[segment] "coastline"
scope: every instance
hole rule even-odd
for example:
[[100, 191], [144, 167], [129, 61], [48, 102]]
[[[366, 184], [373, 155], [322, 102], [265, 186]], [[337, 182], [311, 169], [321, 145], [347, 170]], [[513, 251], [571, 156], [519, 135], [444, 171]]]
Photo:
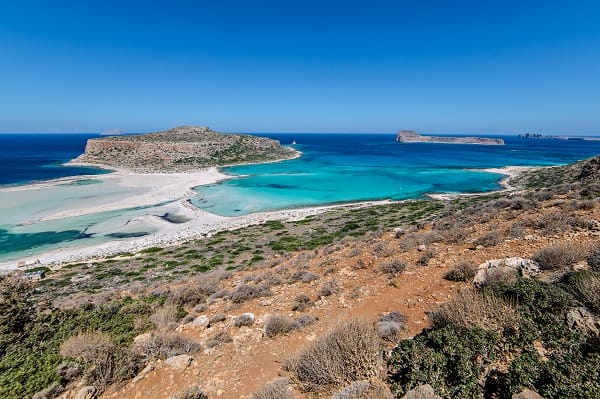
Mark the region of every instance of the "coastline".
[[499, 180], [498, 183], [502, 188], [501, 189], [480, 193], [436, 193], [426, 194], [427, 197], [431, 199], [445, 201], [460, 198], [499, 193], [518, 190], [518, 188], [511, 185], [510, 182], [513, 178], [520, 176], [523, 172], [542, 168], [544, 167], [528, 166], [504, 166], [506, 167], [497, 168], [471, 169], [478, 172], [488, 172], [505, 176]]
[[127, 252], [135, 252], [149, 247], [175, 245], [180, 242], [192, 239], [208, 237], [220, 231], [233, 230], [247, 226], [274, 220], [287, 221], [299, 220], [334, 209], [352, 209], [392, 203], [392, 200], [369, 201], [344, 204], [329, 205], [304, 208], [255, 213], [236, 217], [226, 217], [213, 214], [191, 206], [184, 200], [179, 201], [176, 205], [180, 213], [191, 219], [185, 223], [175, 224], [164, 221], [153, 220], [158, 228], [157, 232], [139, 238], [120, 241], [113, 241], [91, 246], [61, 248], [45, 252], [41, 254], [24, 257], [18, 260], [0, 262], [0, 272], [6, 272], [29, 266], [38, 266], [59, 267], [63, 264], [82, 261], [90, 261]]
[[[155, 227], [156, 231], [145, 236], [123, 240], [113, 240], [99, 244], [60, 248], [14, 260], [0, 262], [0, 272], [15, 269], [24, 262], [26, 266], [36, 266], [43, 265], [57, 267], [61, 264], [79, 261], [87, 261], [126, 252], [135, 252], [148, 247], [173, 245], [182, 241], [209, 236], [220, 231], [235, 229], [272, 220], [292, 221], [340, 208], [351, 209], [390, 203], [394, 201], [386, 200], [357, 202], [264, 212], [228, 217], [216, 215], [195, 207], [189, 203], [189, 198], [194, 195], [193, 188], [235, 177], [223, 173], [216, 167], [190, 173], [137, 173], [130, 170], [111, 168], [113, 173], [102, 175], [87, 175], [61, 179], [25, 186], [7, 188], [3, 190], [25, 190], [48, 187], [66, 182], [72, 182], [92, 177], [98, 180], [111, 182], [127, 187], [143, 188], [146, 192], [121, 199], [115, 202], [95, 206], [74, 208], [67, 211], [53, 213], [40, 219], [42, 221], [58, 219], [136, 206], [153, 205], [168, 201], [170, 209], [189, 220], [183, 223], [171, 223], [156, 216], [154, 212], [135, 218]], [[499, 183], [504, 189], [486, 193], [442, 194], [425, 194], [429, 198], [435, 200], [447, 200], [463, 197], [515, 190], [509, 183], [510, 179], [517, 176], [525, 170], [530, 170], [536, 167], [507, 166], [502, 168], [477, 169], [481, 171], [500, 174], [505, 176]]]

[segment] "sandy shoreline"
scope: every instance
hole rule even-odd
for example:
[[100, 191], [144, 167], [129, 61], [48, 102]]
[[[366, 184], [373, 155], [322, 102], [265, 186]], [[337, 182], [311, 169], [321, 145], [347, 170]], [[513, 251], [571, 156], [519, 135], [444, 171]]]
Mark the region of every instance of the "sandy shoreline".
[[469, 197], [487, 194], [502, 193], [500, 192], [513, 191], [518, 189], [510, 184], [510, 180], [522, 174], [523, 172], [540, 168], [541, 167], [525, 166], [507, 166], [499, 168], [473, 169], [473, 171], [494, 173], [506, 176], [497, 183], [502, 187], [502, 189], [483, 193], [450, 193], [430, 194], [426, 194], [427, 197], [437, 200], [450, 200], [462, 197]]
[[[0, 271], [15, 269], [20, 265], [58, 265], [65, 263], [95, 259], [126, 252], [135, 252], [151, 246], [165, 246], [191, 239], [205, 237], [220, 231], [235, 229], [271, 220], [292, 221], [325, 212], [332, 209], [343, 208], [347, 209], [391, 203], [391, 200], [371, 201], [256, 213], [232, 217], [226, 217], [213, 214], [195, 207], [189, 203], [189, 198], [196, 194], [191, 189], [202, 185], [211, 184], [233, 177], [222, 173], [217, 167], [188, 173], [139, 173], [111, 168], [115, 172], [104, 175], [88, 175], [2, 189], [8, 191], [36, 189], [91, 178], [106, 182], [110, 181], [122, 186], [139, 188], [145, 190], [142, 194], [133, 195], [114, 202], [94, 206], [75, 208], [45, 216], [42, 220], [51, 220], [119, 209], [170, 202], [169, 206], [178, 214], [190, 220], [184, 223], [171, 223], [152, 214], [146, 214], [136, 219], [152, 226], [158, 231], [142, 237], [118, 241], [109, 241], [97, 245], [61, 248], [11, 261], [0, 262]], [[500, 191], [515, 190], [507, 181], [532, 167], [509, 166], [502, 168], [494, 168], [479, 170], [507, 176], [499, 182], [503, 187]], [[482, 194], [450, 194], [427, 194], [428, 197], [437, 200], [446, 200], [464, 196], [473, 196]]]

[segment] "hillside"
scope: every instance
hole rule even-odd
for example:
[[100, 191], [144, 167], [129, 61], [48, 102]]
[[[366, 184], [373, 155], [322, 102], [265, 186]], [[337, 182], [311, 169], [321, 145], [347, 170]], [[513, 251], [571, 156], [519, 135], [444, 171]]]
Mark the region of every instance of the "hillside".
[[74, 164], [90, 164], [121, 168], [142, 172], [178, 172], [195, 170], [211, 166], [222, 166], [241, 163], [266, 162], [294, 158], [297, 154], [294, 150], [281, 146], [278, 141], [256, 136], [237, 134], [222, 134], [205, 127], [183, 126], [161, 132], [146, 134], [112, 136], [88, 140], [84, 153], [70, 162]]
[[516, 396], [526, 388], [546, 398], [600, 398], [600, 191], [596, 177], [600, 168], [599, 157], [567, 166], [534, 170], [511, 182], [521, 187], [517, 191], [440, 201], [422, 200], [335, 211], [298, 221], [274, 221], [164, 248], [156, 247], [112, 257], [56, 267], [40, 283], [25, 282], [15, 275], [1, 278], [0, 398], [36, 397], [91, 398], [290, 398], [400, 398], [417, 388], [424, 398], [456, 398], [530, 398], [539, 396]]

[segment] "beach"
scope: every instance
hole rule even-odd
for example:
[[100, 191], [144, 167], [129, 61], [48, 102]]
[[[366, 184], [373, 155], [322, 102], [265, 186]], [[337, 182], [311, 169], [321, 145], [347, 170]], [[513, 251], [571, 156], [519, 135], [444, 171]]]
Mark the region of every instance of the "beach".
[[[181, 241], [209, 236], [219, 231], [234, 229], [271, 220], [298, 220], [336, 208], [353, 208], [386, 203], [391, 201], [373, 201], [267, 212], [262, 212], [232, 217], [219, 216], [197, 208], [189, 202], [190, 197], [197, 195], [192, 188], [214, 183], [231, 177], [222, 173], [216, 167], [189, 173], [135, 173], [125, 170], [117, 170], [107, 175], [80, 176], [15, 187], [0, 189], [0, 193], [16, 193], [39, 196], [52, 190], [64, 190], [65, 184], [72, 189], [77, 182], [94, 179], [98, 187], [107, 186], [104, 191], [112, 189], [120, 193], [118, 199], [106, 192], [102, 194], [106, 200], [102, 204], [95, 201], [65, 200], [68, 210], [60, 206], [47, 208], [34, 219], [29, 218], [26, 223], [20, 223], [25, 227], [94, 215], [108, 212], [147, 207], [147, 210], [121, 215], [117, 222], [92, 228], [92, 231], [99, 234], [116, 229], [120, 231], [135, 231], [143, 228], [151, 233], [140, 237], [135, 237], [86, 245], [84, 241], [74, 245], [67, 245], [33, 254], [28, 254], [17, 259], [0, 262], [0, 269], [5, 271], [30, 266], [58, 266], [63, 263], [82, 261], [125, 253], [135, 252], [147, 247], [173, 245]], [[161, 216], [165, 214], [176, 215], [182, 222], [174, 223]], [[83, 185], [80, 189], [88, 188]]]

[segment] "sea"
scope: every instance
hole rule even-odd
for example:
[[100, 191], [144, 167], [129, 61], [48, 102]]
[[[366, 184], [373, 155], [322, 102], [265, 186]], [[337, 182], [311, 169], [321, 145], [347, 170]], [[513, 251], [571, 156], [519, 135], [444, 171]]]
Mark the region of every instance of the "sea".
[[[191, 201], [194, 206], [221, 216], [236, 216], [266, 211], [371, 200], [420, 198], [429, 193], [476, 193], [497, 190], [502, 176], [483, 169], [510, 166], [545, 166], [566, 164], [600, 154], [600, 140], [521, 139], [516, 136], [492, 136], [504, 139], [505, 146], [456, 144], [416, 143], [395, 143], [395, 134], [370, 133], [360, 134], [285, 133], [256, 135], [272, 138], [301, 152], [302, 156], [296, 159], [271, 163], [227, 167], [220, 170], [234, 178], [219, 183], [195, 188], [197, 195]], [[23, 256], [63, 247], [96, 244], [116, 239], [129, 239], [127, 234], [94, 234], [94, 228], [110, 219], [116, 224], [131, 217], [132, 209], [41, 223], [30, 223], [45, 207], [68, 207], [70, 198], [102, 200], [98, 190], [94, 191], [94, 175], [105, 174], [106, 170], [62, 165], [83, 152], [87, 139], [99, 136], [90, 134], [0, 134], [0, 261], [11, 260]], [[92, 175], [79, 183], [81, 187], [68, 185], [56, 188], [39, 197], [2, 190], [64, 177]], [[152, 231], [140, 231], [132, 235], [137, 237]]]

